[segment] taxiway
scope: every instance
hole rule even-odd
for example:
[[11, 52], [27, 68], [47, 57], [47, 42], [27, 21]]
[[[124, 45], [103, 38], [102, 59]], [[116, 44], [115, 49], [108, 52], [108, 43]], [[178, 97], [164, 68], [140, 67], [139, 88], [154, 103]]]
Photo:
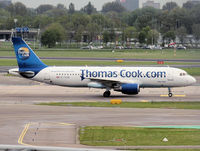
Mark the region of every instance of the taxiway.
[[78, 107], [55, 107], [34, 105], [34, 103], [45, 102], [53, 102], [92, 101], [108, 101], [113, 98], [121, 99], [124, 101], [139, 101], [143, 100], [154, 101], [200, 101], [200, 85], [199, 87], [200, 80], [197, 76], [197, 85], [184, 88], [177, 88], [173, 89], [177, 97], [170, 98], [160, 96], [167, 94], [167, 89], [141, 89], [141, 93], [136, 96], [127, 96], [117, 92], [113, 92], [112, 98], [103, 98], [102, 96], [103, 90], [89, 89], [80, 89], [52, 86], [47, 85], [31, 81], [16, 77], [8, 76], [0, 75], [0, 122], [0, 144], [17, 145], [15, 144], [29, 145], [71, 147], [84, 147], [79, 144], [77, 135], [80, 127], [85, 126], [156, 126], [163, 125], [161, 126], [178, 125], [200, 125], [200, 110], [168, 109], [134, 109], [112, 108], [100, 108]]

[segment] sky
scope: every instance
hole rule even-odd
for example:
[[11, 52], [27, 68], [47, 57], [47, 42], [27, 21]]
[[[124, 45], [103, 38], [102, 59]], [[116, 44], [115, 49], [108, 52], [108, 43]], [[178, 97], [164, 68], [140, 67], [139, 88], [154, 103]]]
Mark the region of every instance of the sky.
[[[34, 1], [28, 0], [12, 0], [12, 2], [16, 2], [18, 1], [23, 3], [28, 7], [35, 8], [42, 4], [46, 4], [57, 5], [59, 3], [64, 4], [68, 9], [68, 7], [71, 2], [75, 4], [76, 11], [77, 10], [78, 10], [84, 6], [88, 4], [89, 1], [91, 1], [91, 3], [98, 9], [96, 10], [101, 10], [103, 5], [104, 4], [108, 2], [115, 1], [113, 0], [32, 0]], [[181, 4], [185, 2], [188, 0], [153, 0], [156, 2], [160, 2], [161, 4], [161, 6], [167, 2], [174, 1], [180, 5], [183, 5]], [[139, 0], [140, 2], [140, 7], [143, 5], [141, 4], [145, 2], [148, 0]]]

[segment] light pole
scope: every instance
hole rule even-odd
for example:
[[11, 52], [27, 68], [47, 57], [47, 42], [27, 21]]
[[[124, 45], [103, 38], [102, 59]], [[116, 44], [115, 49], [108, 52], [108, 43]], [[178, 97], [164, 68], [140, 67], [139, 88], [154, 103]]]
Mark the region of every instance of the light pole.
[[16, 24], [18, 20], [18, 19], [15, 18], [14, 20], [15, 26], [16, 29]]
[[[16, 26], [18, 19], [15, 18], [14, 21], [15, 25], [14, 29], [16, 34]], [[15, 34], [14, 36], [16, 36]]]

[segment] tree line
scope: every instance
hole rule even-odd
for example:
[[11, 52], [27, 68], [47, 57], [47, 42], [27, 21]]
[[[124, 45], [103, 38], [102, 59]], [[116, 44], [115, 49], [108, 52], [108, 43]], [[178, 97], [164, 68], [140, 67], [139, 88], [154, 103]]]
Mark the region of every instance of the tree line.
[[[64, 41], [75, 42], [79, 43], [84, 41], [89, 43], [94, 41], [99, 40], [105, 43], [110, 42], [120, 42], [123, 44], [133, 40], [142, 44], [156, 44], [160, 35], [162, 36], [163, 44], [168, 43], [178, 37], [183, 44], [187, 35], [193, 35], [193, 36], [197, 42], [200, 38], [200, 5], [195, 5], [190, 2], [185, 3], [181, 9], [175, 2], [170, 2], [165, 4], [162, 9], [157, 9], [150, 7], [141, 8], [131, 12], [126, 10], [119, 2], [111, 2], [104, 4], [101, 11], [99, 11], [89, 2], [88, 4], [78, 11], [75, 9], [75, 5], [72, 2], [67, 9], [63, 4], [58, 4], [57, 6], [47, 5], [41, 5], [35, 9], [31, 8], [27, 8], [24, 4], [18, 2], [7, 6], [0, 4], [0, 29], [12, 29], [15, 27], [22, 27], [26, 26], [30, 28], [36, 28], [41, 29], [42, 33], [41, 36], [41, 40], [43, 44], [49, 47], [55, 47], [56, 42], [60, 43]], [[19, 21], [17, 23], [13, 22], [15, 18]]]

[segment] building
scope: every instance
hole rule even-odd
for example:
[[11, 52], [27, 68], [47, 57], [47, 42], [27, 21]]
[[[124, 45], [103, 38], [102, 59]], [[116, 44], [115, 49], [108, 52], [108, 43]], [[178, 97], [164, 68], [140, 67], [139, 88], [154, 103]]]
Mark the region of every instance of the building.
[[158, 9], [160, 9], [160, 3], [156, 3], [152, 0], [150, 0], [144, 3], [143, 4], [143, 8], [146, 7], [152, 7]]
[[122, 6], [123, 6], [129, 11], [134, 11], [134, 10], [139, 8], [139, 0], [115, 0], [118, 2], [122, 4]]
[[38, 38], [40, 34], [40, 29], [29, 29], [29, 32], [27, 33], [23, 33], [21, 30], [21, 33], [16, 33], [16, 30], [12, 29], [10, 30], [0, 30], [0, 41], [10, 41], [11, 37], [13, 37], [13, 35], [17, 35], [22, 36], [25, 38], [27, 38], [31, 40], [38, 39]]
[[5, 7], [9, 6], [12, 2], [11, 0], [0, 0], [0, 7]]

